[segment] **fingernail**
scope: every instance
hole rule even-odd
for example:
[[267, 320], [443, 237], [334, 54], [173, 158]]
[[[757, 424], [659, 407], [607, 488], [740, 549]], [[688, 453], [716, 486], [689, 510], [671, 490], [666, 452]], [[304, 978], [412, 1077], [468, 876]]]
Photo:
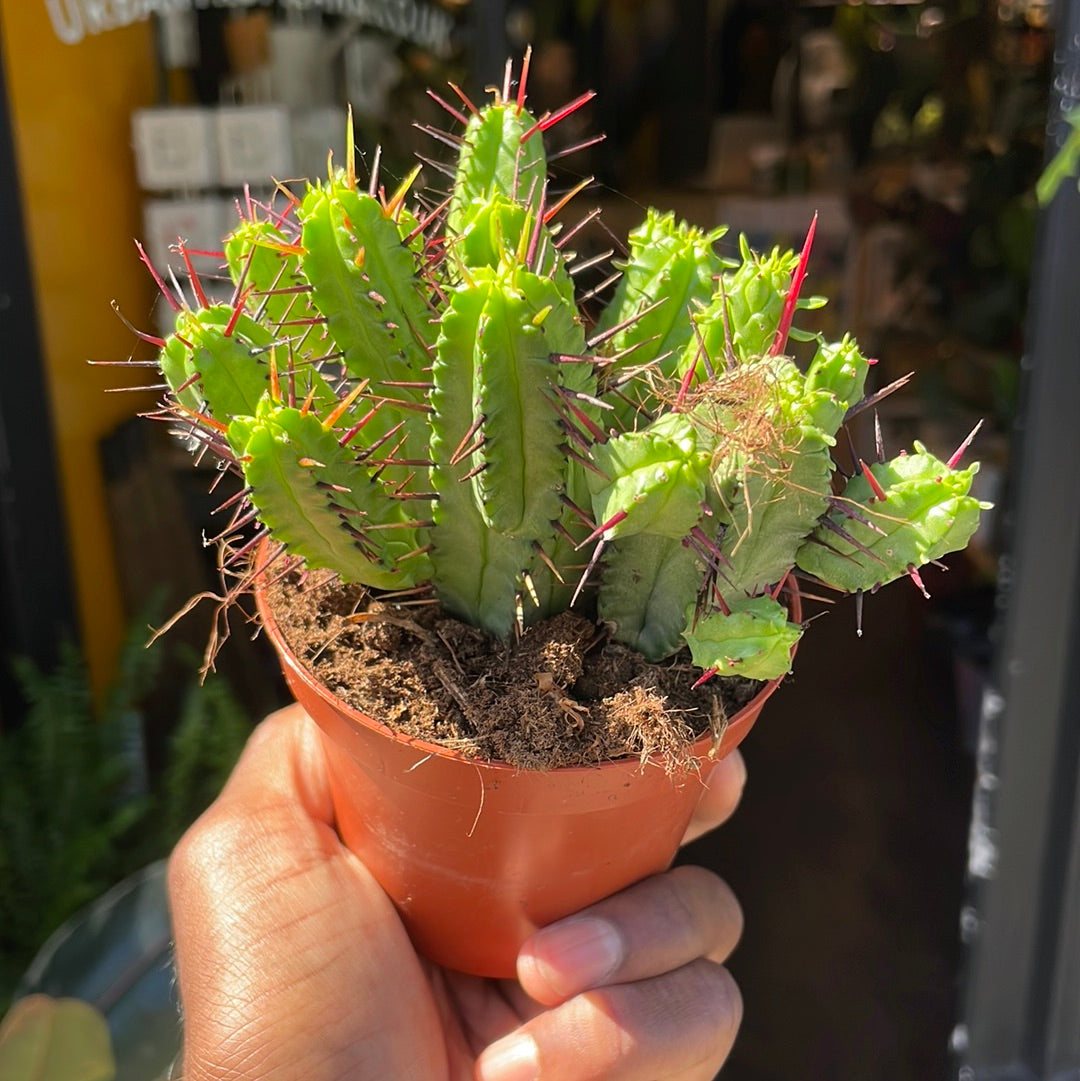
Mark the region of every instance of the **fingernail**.
[[476, 1064], [476, 1075], [479, 1081], [538, 1081], [539, 1069], [536, 1045], [531, 1037], [523, 1035], [511, 1035], [498, 1041], [483, 1052]]
[[556, 995], [566, 997], [599, 984], [616, 970], [623, 960], [623, 942], [615, 929], [605, 920], [584, 916], [563, 921], [540, 931], [533, 938], [530, 951], [535, 973], [545, 981]]

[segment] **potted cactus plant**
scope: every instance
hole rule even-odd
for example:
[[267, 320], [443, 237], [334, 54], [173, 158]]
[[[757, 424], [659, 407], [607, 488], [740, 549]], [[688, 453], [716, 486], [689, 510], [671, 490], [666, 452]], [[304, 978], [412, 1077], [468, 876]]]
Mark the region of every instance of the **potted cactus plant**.
[[[484, 975], [510, 975], [518, 945], [532, 930], [669, 864], [700, 792], [700, 763], [734, 747], [791, 665], [802, 627], [797, 576], [860, 595], [965, 545], [982, 506], [968, 491], [977, 466], [937, 459], [924, 448], [841, 475], [831, 453], [844, 420], [876, 398], [865, 391], [869, 363], [854, 340], [808, 340], [809, 362], [799, 367], [787, 351], [797, 313], [817, 302], [799, 297], [814, 229], [801, 252], [718, 254], [722, 229], [703, 231], [652, 209], [631, 236], [617, 278], [586, 292], [576, 286], [569, 199], [551, 188], [543, 133], [581, 102], [535, 118], [525, 104], [527, 61], [515, 88], [509, 63], [505, 83], [484, 106], [444, 104], [462, 130], [440, 136], [457, 152], [446, 197], [409, 196], [419, 168], [390, 196], [373, 168], [369, 184], [357, 183], [351, 139], [344, 165], [278, 211], [248, 200], [223, 250], [234, 288], [228, 302], [212, 303], [193, 271], [191, 301], [158, 279], [176, 312], [176, 332], [155, 344], [168, 389], [163, 414], [243, 478], [223, 540], [232, 580], [221, 610], [254, 587], [261, 622], [274, 641], [292, 689], [326, 734], [340, 833], [380, 878], [421, 949], [438, 962]], [[541, 769], [527, 751], [543, 706], [578, 755]], [[361, 650], [368, 682], [386, 694], [351, 699], [340, 669], [319, 664]], [[414, 723], [428, 687], [454, 716], [448, 744]], [[386, 677], [376, 652], [391, 645], [407, 655], [408, 677]], [[583, 666], [606, 655], [618, 691], [600, 703], [598, 678]], [[612, 750], [596, 719], [618, 714], [629, 736]], [[640, 720], [657, 716], [676, 737], [642, 742]]]

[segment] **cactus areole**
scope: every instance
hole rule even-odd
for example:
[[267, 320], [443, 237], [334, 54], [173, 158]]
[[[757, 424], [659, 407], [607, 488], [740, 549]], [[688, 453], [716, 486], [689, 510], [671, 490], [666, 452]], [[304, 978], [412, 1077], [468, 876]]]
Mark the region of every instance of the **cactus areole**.
[[[526, 108], [527, 55], [517, 82], [508, 63], [504, 84], [479, 108], [458, 90], [453, 132], [432, 132], [457, 150], [456, 165], [423, 164], [452, 178], [448, 194], [412, 194], [421, 166], [389, 195], [380, 182], [377, 156], [367, 184], [357, 184], [351, 131], [344, 166], [298, 196], [282, 188], [277, 208], [246, 198], [223, 252], [233, 291], [217, 303], [192, 269], [189, 298], [157, 277], [176, 313], [175, 332], [154, 343], [168, 390], [159, 415], [242, 479], [223, 507], [222, 559], [227, 585], [219, 613], [252, 587], [293, 689], [324, 732], [340, 834], [377, 875], [422, 951], [445, 964], [485, 975], [512, 975], [515, 950], [533, 929], [669, 865], [701, 790], [696, 764], [735, 746], [790, 666], [802, 628], [797, 581], [860, 595], [907, 574], [967, 544], [984, 506], [969, 491], [977, 466], [937, 458], [918, 443], [910, 454], [837, 468], [833, 451], [844, 422], [892, 388], [867, 391], [870, 363], [851, 337], [829, 342], [799, 329], [799, 312], [823, 302], [801, 296], [815, 225], [800, 252], [753, 253], [743, 238], [720, 254], [723, 227], [705, 231], [650, 209], [605, 278], [590, 289], [582, 279], [604, 259], [576, 252], [599, 211], [577, 214], [568, 204], [588, 182], [558, 192], [550, 181], [544, 133], [591, 95], [539, 117]], [[360, 635], [374, 649], [399, 639], [417, 677], [442, 686], [451, 709], [489, 734], [474, 760], [455, 747], [390, 730], [391, 713], [417, 714], [412, 684], [364, 653], [361, 666], [387, 693], [355, 710], [282, 625], [286, 601], [318, 592], [335, 597], [311, 654], [324, 659]], [[676, 726], [676, 743], [634, 743], [604, 753], [580, 662], [609, 651], [667, 674], [664, 686], [616, 676], [616, 699]], [[548, 759], [510, 750], [509, 733], [536, 743], [529, 702], [544, 700], [583, 755]], [[694, 696], [704, 723], [686, 729], [681, 694]], [[749, 689], [754, 701], [724, 705], [717, 687]], [[575, 657], [558, 638], [535, 638], [551, 626], [571, 628]], [[525, 677], [508, 698], [491, 692], [509, 671]], [[477, 673], [472, 662], [486, 654], [497, 667]]]

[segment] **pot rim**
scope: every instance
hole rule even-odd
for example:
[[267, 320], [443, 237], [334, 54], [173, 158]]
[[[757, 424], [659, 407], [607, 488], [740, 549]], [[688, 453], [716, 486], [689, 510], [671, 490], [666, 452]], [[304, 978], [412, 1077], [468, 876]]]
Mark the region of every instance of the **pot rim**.
[[[504, 761], [474, 757], [454, 749], [403, 733], [344, 701], [315, 676], [297, 657], [283, 635], [265, 595], [265, 578], [261, 574], [256, 576], [252, 589], [261, 623], [269, 636], [282, 662], [289, 671], [328, 705], [366, 728], [374, 730], [425, 754], [462, 762], [484, 769], [509, 775], [533, 771]], [[725, 731], [746, 720], [751, 713], [756, 715], [786, 677], [786, 673], [767, 682], [728, 720]], [[632, 765], [637, 768], [656, 763], [647, 758], [643, 760], [627, 756], [590, 765], [553, 767], [542, 772], [569, 776], [592, 773], [597, 770]], [[801, 594], [795, 579], [789, 576], [781, 590], [788, 595], [789, 613], [795, 623], [802, 620]], [[691, 758], [696, 761], [707, 760], [714, 745], [714, 733], [706, 732], [691, 744]], [[798, 645], [797, 641], [792, 647], [791, 654], [794, 660]]]

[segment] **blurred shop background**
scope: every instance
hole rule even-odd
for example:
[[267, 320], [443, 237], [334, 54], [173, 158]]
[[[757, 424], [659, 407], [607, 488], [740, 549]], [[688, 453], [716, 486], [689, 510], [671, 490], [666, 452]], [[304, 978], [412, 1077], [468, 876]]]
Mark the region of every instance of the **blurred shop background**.
[[[879, 410], [885, 445], [951, 452], [979, 420], [980, 497], [1009, 505], [1038, 213], [1034, 188], [1047, 160], [1056, 14], [1044, 0], [955, 0], [865, 3], [828, 0], [282, 0], [278, 3], [101, 4], [83, 0], [0, 0], [4, 106], [0, 119], [0, 175], [5, 195], [0, 280], [0, 904], [0, 1014], [14, 993], [89, 986], [78, 930], [149, 921], [146, 936], [94, 984], [133, 1079], [153, 1077], [174, 1038], [158, 860], [219, 785], [252, 723], [285, 698], [274, 664], [238, 616], [213, 678], [192, 679], [213, 618], [210, 599], [174, 627], [147, 659], [145, 637], [194, 595], [215, 592], [211, 480], [159, 426], [130, 418], [153, 407], [156, 391], [106, 363], [142, 352], [129, 325], [154, 334], [169, 322], [133, 241], [165, 272], [187, 272], [170, 246], [181, 235], [193, 251], [216, 251], [245, 191], [326, 173], [328, 148], [343, 160], [346, 104], [352, 104], [362, 168], [380, 144], [385, 176], [404, 176], [418, 153], [440, 156], [425, 126], [445, 126], [446, 116], [425, 90], [454, 82], [476, 97], [531, 43], [530, 103], [539, 111], [595, 89], [596, 99], [553, 132], [565, 147], [603, 131], [606, 139], [566, 159], [566, 169], [597, 178], [587, 196], [620, 236], [653, 204], [703, 226], [729, 225], [724, 244], [799, 247], [814, 213], [820, 217], [808, 288], [831, 297], [819, 328], [857, 334], [882, 386], [913, 371], [911, 387]], [[980, 717], [994, 655], [994, 618], [1004, 540], [1002, 513], [991, 513], [971, 549], [928, 577], [931, 601], [900, 584], [867, 605], [867, 636], [855, 638], [853, 610], [838, 604], [808, 636], [798, 667], [745, 747], [751, 780], [737, 820], [687, 854], [730, 879], [747, 912], [747, 934], [731, 965], [747, 997], [744, 1030], [724, 1076], [737, 1081], [923, 1081], [962, 1076], [965, 928], [970, 912], [972, 793], [978, 779]], [[46, 937], [73, 914], [85, 922], [39, 954]]]

